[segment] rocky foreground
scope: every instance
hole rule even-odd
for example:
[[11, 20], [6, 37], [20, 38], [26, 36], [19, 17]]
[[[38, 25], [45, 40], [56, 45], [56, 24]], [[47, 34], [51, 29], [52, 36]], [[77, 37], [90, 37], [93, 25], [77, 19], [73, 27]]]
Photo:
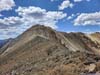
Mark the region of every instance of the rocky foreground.
[[13, 40], [5, 44], [0, 50], [0, 75], [89, 75], [87, 74], [94, 75], [100, 75], [99, 73], [100, 71], [100, 33], [98, 32], [92, 34], [76, 33], [71, 33], [59, 32], [52, 29], [51, 28], [40, 25], [36, 25], [24, 32], [24, 33]]

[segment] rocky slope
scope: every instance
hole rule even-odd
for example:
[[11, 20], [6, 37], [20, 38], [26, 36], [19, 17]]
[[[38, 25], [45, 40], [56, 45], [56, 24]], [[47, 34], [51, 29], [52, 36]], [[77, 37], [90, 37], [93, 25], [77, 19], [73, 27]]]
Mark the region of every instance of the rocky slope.
[[1, 52], [0, 53], [0, 75], [80, 75], [89, 73], [93, 73], [95, 74], [99, 72], [100, 70], [100, 33], [87, 34], [81, 33], [69, 33], [59, 32], [52, 29], [51, 28], [40, 25], [36, 25], [24, 32], [24, 33], [8, 43], [3, 47]]

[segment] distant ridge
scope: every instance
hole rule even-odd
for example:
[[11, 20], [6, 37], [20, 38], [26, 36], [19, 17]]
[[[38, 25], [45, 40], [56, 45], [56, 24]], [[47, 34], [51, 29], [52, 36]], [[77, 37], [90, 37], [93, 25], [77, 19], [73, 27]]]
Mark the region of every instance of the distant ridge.
[[8, 38], [10, 39], [0, 40], [0, 49], [2, 47], [8, 42], [12, 40], [12, 38]]

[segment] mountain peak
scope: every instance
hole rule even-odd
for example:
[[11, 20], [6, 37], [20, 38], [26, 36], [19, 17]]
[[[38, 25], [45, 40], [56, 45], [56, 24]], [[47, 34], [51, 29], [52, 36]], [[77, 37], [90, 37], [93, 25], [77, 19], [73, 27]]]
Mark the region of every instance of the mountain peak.
[[35, 36], [40, 36], [45, 37], [51, 39], [55, 37], [56, 33], [56, 31], [49, 27], [42, 25], [35, 25], [33, 26], [26, 31], [20, 36], [23, 37], [21, 36], [25, 37], [29, 37], [27, 38]]
[[54, 30], [50, 27], [46, 26], [37, 24], [38, 25], [34, 25], [30, 28], [27, 30]]

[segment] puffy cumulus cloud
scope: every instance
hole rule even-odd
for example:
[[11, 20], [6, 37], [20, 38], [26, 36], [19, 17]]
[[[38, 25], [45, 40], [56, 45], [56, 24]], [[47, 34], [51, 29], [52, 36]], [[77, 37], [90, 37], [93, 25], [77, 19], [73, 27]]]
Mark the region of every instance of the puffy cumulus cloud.
[[82, 0], [74, 0], [74, 2], [80, 2], [84, 0]]
[[46, 11], [45, 9], [41, 9], [40, 7], [29, 6], [31, 7], [20, 7], [15, 11], [19, 13], [18, 14], [24, 18], [25, 18], [27, 23], [31, 23], [28, 25], [33, 24], [40, 24], [47, 25], [53, 28], [57, 28], [56, 24], [58, 21], [58, 20], [62, 19], [68, 15], [64, 13], [59, 11]]
[[81, 13], [74, 21], [74, 25], [77, 25], [75, 26], [80, 25], [85, 25], [83, 26], [88, 25], [100, 25], [100, 12], [97, 12], [93, 13]]
[[49, 0], [52, 2], [58, 1], [60, 0]]
[[[13, 16], [11, 17], [0, 19], [0, 33], [1, 31], [0, 35], [0, 39], [6, 39], [12, 37], [12, 38], [18, 36], [16, 35], [23, 33], [21, 32], [25, 31], [25, 26], [21, 26], [24, 24], [24, 19], [19, 17], [15, 17]], [[21, 28], [21, 29], [20, 30], [20, 28]]]
[[14, 16], [11, 17], [0, 19], [0, 29], [4, 29], [17, 26], [21, 24], [23, 24], [24, 21], [22, 17], [22, 19], [18, 17], [12, 17]]
[[69, 20], [73, 19], [73, 17], [77, 15], [73, 14], [69, 16], [68, 15], [67, 20]]
[[64, 9], [69, 7], [72, 8], [73, 6], [73, 4], [69, 1], [71, 0], [64, 0], [59, 7], [59, 10], [64, 10]]
[[57, 28], [56, 24], [58, 21], [59, 20], [60, 20], [66, 17], [68, 15], [64, 13], [59, 11], [48, 11], [44, 9], [42, 9], [39, 7], [29, 6], [31, 7], [19, 7], [16, 11], [19, 15], [18, 17], [14, 17], [14, 16], [1, 19], [0, 20], [0, 32], [3, 32], [3, 34], [0, 33], [1, 37], [6, 38], [11, 36], [13, 37], [17, 36], [17, 35], [22, 33], [24, 31], [29, 28], [33, 25], [38, 24], [40, 24], [54, 28]]
[[[61, 3], [62, 4], [58, 6], [59, 11], [60, 10], [64, 10], [64, 9], [69, 7], [72, 8], [73, 7], [75, 3], [85, 1], [91, 1], [89, 0], [73, 0], [74, 2], [72, 4], [71, 0], [65, 0]], [[53, 0], [52, 0], [50, 1], [55, 1]]]
[[74, 0], [74, 2], [78, 2], [85, 1], [91, 1], [89, 0]]
[[0, 11], [7, 10], [13, 9], [12, 8], [14, 5], [15, 7], [15, 3], [14, 0], [0, 0]]
[[46, 10], [45, 9], [41, 9], [40, 7], [29, 6], [31, 7], [20, 7], [15, 11], [18, 12], [19, 15], [23, 17], [27, 17], [25, 18], [30, 17], [37, 19], [40, 19], [44, 17], [46, 12]]
[[72, 14], [66, 18], [68, 19], [66, 20], [72, 20], [76, 18], [80, 13], [75, 13], [77, 14]]

